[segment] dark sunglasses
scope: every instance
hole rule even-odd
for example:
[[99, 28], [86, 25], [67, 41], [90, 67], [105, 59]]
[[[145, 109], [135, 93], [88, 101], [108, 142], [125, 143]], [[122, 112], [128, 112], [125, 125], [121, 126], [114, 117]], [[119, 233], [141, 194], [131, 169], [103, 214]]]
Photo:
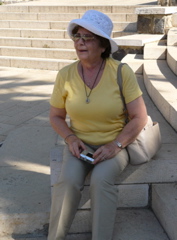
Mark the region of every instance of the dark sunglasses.
[[87, 34], [82, 34], [84, 35], [78, 34], [73, 34], [71, 37], [71, 39], [75, 42], [79, 40], [80, 39], [81, 39], [85, 42], [88, 42], [94, 39], [95, 37], [93, 35]]

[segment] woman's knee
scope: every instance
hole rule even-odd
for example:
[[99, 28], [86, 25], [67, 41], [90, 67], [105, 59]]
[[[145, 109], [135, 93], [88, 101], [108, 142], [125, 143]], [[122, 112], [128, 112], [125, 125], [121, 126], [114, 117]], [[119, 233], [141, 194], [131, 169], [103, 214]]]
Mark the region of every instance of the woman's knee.
[[59, 187], [63, 189], [67, 189], [65, 190], [71, 191], [75, 190], [80, 191], [83, 189], [84, 185], [85, 184], [81, 181], [80, 180], [80, 179], [72, 177], [73, 178], [67, 177], [69, 176], [65, 176], [61, 178], [60, 178], [58, 183], [58, 187]]
[[114, 181], [113, 180], [108, 178], [109, 177], [102, 175], [104, 174], [96, 175], [98, 174], [94, 174], [91, 176], [90, 183], [90, 191], [93, 192], [95, 191], [96, 192], [100, 191], [101, 189], [105, 189], [109, 188], [114, 185]]
[[128, 156], [125, 150], [120, 152], [122, 153], [117, 155], [119, 155], [120, 156], [116, 156], [112, 159], [104, 160], [106, 161], [97, 164], [94, 168], [92, 172], [90, 183], [90, 186], [93, 188], [107, 187], [111, 186], [110, 187], [114, 185], [117, 178], [125, 168], [128, 164]]

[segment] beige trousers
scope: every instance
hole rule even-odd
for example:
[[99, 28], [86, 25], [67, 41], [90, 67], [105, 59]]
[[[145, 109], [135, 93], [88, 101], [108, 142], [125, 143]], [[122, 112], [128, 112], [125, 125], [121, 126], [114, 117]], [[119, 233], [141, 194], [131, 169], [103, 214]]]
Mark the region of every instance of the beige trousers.
[[[101, 162], [94, 166], [90, 164], [78, 159], [71, 154], [67, 145], [64, 150], [62, 167], [58, 182], [53, 188], [52, 200], [50, 218], [48, 240], [64, 240], [69, 230], [77, 210], [81, 197], [81, 192], [84, 187], [84, 182], [87, 175], [91, 170], [90, 190], [92, 225], [92, 240], [111, 240], [113, 232], [116, 213], [118, 192], [117, 188], [114, 184], [116, 179], [118, 176], [128, 164], [128, 156], [127, 151], [123, 149], [118, 155], [111, 159]], [[92, 153], [93, 151], [93, 145], [92, 147]]]

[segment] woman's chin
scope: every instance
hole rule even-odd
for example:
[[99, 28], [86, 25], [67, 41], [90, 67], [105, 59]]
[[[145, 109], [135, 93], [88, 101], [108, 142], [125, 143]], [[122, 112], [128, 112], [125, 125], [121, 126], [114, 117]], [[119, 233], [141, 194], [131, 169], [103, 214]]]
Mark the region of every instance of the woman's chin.
[[78, 58], [82, 61], [82, 60], [85, 61], [83, 60], [88, 60], [88, 56], [80, 56], [79, 54]]

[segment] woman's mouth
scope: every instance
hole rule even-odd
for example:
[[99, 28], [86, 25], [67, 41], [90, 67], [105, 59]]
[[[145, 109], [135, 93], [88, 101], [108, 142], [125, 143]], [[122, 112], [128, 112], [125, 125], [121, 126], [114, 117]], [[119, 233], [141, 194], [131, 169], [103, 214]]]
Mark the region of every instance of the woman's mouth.
[[87, 50], [78, 50], [78, 52], [87, 52]]

